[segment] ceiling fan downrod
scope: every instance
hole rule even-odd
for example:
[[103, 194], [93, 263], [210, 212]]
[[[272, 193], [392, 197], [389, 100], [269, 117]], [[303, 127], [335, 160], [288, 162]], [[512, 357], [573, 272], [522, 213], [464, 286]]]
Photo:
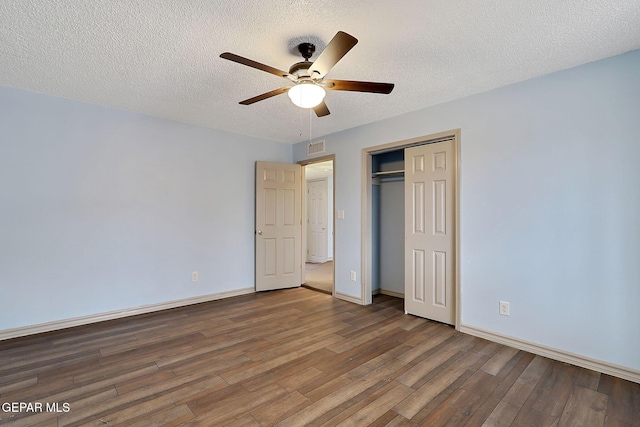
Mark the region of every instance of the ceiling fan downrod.
[[316, 49], [314, 44], [306, 42], [298, 45], [298, 50], [303, 58], [307, 61], [311, 58], [314, 53]]

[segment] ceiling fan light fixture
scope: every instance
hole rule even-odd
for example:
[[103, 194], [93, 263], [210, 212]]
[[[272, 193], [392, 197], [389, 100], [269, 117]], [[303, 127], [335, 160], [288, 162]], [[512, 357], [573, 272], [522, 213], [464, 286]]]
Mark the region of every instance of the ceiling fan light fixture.
[[322, 102], [326, 94], [325, 89], [315, 83], [303, 81], [290, 88], [288, 91], [288, 96], [295, 105], [302, 108], [314, 108]]

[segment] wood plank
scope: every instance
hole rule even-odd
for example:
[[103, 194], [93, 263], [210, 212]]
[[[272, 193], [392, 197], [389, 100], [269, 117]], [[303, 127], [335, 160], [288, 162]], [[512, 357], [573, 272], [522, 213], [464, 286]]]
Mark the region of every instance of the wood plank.
[[252, 417], [259, 425], [266, 426], [274, 425], [281, 420], [286, 418], [308, 406], [313, 402], [298, 392], [295, 391], [278, 400], [277, 404], [264, 406], [249, 413]]
[[310, 367], [300, 371], [288, 376], [281, 379], [277, 382], [286, 390], [289, 391], [293, 391], [298, 390], [303, 387], [307, 384], [316, 380], [324, 376], [323, 372], [314, 367]]
[[46, 400], [52, 402], [66, 402], [73, 401], [81, 397], [93, 394], [106, 389], [112, 389], [117, 393], [114, 386], [116, 383], [157, 371], [157, 367], [153, 365], [142, 367], [114, 376], [89, 383], [82, 384], [74, 386], [65, 386], [61, 388], [55, 384], [51, 383], [44, 387], [37, 386], [19, 390], [19, 392], [11, 396], [11, 401], [42, 401]]
[[317, 401], [327, 396], [346, 385], [379, 370], [391, 361], [395, 361], [399, 362], [394, 371], [385, 380], [391, 380], [398, 376], [398, 372], [402, 371], [404, 364], [395, 358], [396, 352], [401, 351], [405, 347], [401, 346], [390, 349], [383, 347], [386, 350], [379, 352], [366, 352], [355, 358], [351, 362], [357, 363], [346, 363], [341, 365], [342, 369], [333, 372], [299, 390], [312, 400]]
[[604, 426], [608, 398], [607, 395], [582, 387], [576, 386], [573, 393], [570, 397], [559, 421], [558, 427], [582, 426], [599, 427]]
[[495, 408], [484, 423], [483, 422], [482, 427], [508, 427], [512, 425], [512, 423], [520, 410], [520, 407], [512, 404], [505, 401], [501, 401]]
[[491, 414], [501, 402], [498, 398], [492, 397], [493, 393], [485, 399], [483, 403], [479, 406], [466, 422], [465, 426], [481, 426], [489, 418]]
[[474, 393], [478, 395], [487, 397], [490, 396], [500, 383], [502, 381], [501, 378], [491, 375], [477, 369], [470, 377], [460, 388], [466, 391]]
[[506, 402], [508, 402], [518, 407], [523, 406], [525, 402], [529, 397], [531, 393], [545, 372], [549, 367], [550, 363], [549, 359], [537, 356], [529, 365], [515, 383], [509, 390], [503, 399]]
[[386, 380], [380, 380], [362, 392], [343, 401], [341, 403], [314, 420], [311, 424], [315, 426], [332, 427], [342, 422], [360, 410], [379, 397], [383, 395], [394, 387], [397, 383], [391, 383]]
[[158, 426], [169, 427], [178, 426], [187, 421], [194, 418], [194, 414], [190, 410], [187, 405], [179, 405], [181, 406], [172, 407], [166, 410], [156, 413], [151, 414], [142, 420], [125, 424], [129, 427], [147, 427]]
[[410, 387], [414, 385], [429, 373], [438, 368], [446, 362], [450, 360], [453, 356], [459, 353], [458, 349], [452, 345], [441, 347], [437, 352], [431, 354], [430, 357], [422, 361], [406, 371], [397, 379], [401, 383]]
[[24, 379], [20, 379], [7, 384], [0, 387], [0, 396], [8, 393], [13, 391], [36, 385], [38, 382], [38, 376], [34, 376]]
[[[372, 340], [371, 342], [365, 343], [346, 352], [338, 355], [328, 350], [330, 355], [315, 366], [325, 374], [325, 375], [300, 389], [300, 392], [313, 400], [318, 400], [327, 395], [333, 392], [340, 382], [348, 382], [357, 377], [358, 373], [367, 372], [372, 369], [370, 366], [377, 366], [381, 363], [385, 363], [389, 360], [394, 357], [396, 351], [401, 351], [406, 348], [398, 343], [384, 341]], [[351, 375], [344, 375], [352, 371]]]
[[438, 346], [450, 338], [454, 333], [454, 329], [447, 329], [453, 332], [445, 333], [441, 333], [432, 337], [421, 337], [421, 341], [410, 350], [401, 356], [400, 355], [398, 359], [406, 363], [409, 363], [417, 359], [421, 356], [425, 354], [430, 350]]
[[559, 416], [554, 416], [537, 410], [530, 407], [523, 407], [514, 420], [511, 426], [514, 427], [557, 427], [559, 420]]
[[398, 423], [395, 419], [399, 417], [403, 419], [408, 423], [409, 422], [406, 418], [402, 417], [392, 410], [388, 410], [387, 412], [382, 415], [377, 419], [370, 423], [368, 427], [382, 427], [392, 425], [398, 425]]
[[600, 379], [600, 383], [598, 389], [599, 392], [605, 394], [609, 397], [607, 405], [607, 416], [626, 423], [635, 423], [640, 424], [640, 384], [636, 384], [608, 375], [603, 374]]
[[[110, 413], [112, 417], [119, 412], [130, 407], [171, 392], [178, 390], [182, 393], [192, 385], [210, 379], [202, 375], [189, 375], [182, 377], [177, 377], [163, 382], [156, 385], [140, 388], [123, 395], [118, 395], [112, 398], [85, 405], [80, 405], [69, 412], [60, 416], [60, 426], [81, 425], [85, 422], [97, 418], [108, 418]], [[214, 380], [216, 384], [224, 383], [220, 378]]]
[[[312, 366], [317, 366], [318, 361], [328, 356], [331, 352], [325, 348], [322, 348], [290, 361], [274, 367], [261, 374], [242, 381], [243, 387], [249, 391], [253, 391], [272, 383], [280, 383], [280, 381], [288, 377], [294, 376]], [[305, 385], [299, 384], [298, 391]]]
[[640, 423], [637, 423], [633, 425], [631, 423], [627, 423], [619, 420], [615, 418], [609, 416], [605, 416], [605, 426], [608, 427], [634, 427], [638, 425], [640, 425]]
[[[185, 383], [170, 390], [163, 390], [162, 392], [153, 394], [148, 398], [141, 398], [122, 405], [115, 410], [102, 415], [100, 419], [109, 424], [116, 425], [126, 425], [148, 419], [153, 415], [174, 407], [189, 407], [185, 404], [197, 396], [210, 393], [227, 387], [226, 383], [216, 376], [211, 378], [206, 377], [190, 382]], [[194, 414], [190, 411], [184, 415], [190, 420], [194, 419]], [[84, 420], [78, 424], [82, 424], [88, 421]]]
[[549, 415], [555, 418], [559, 418], [562, 413], [570, 395], [573, 393], [574, 384], [578, 368], [559, 362], [551, 362], [551, 366], [540, 380], [523, 407], [528, 407]]
[[344, 339], [336, 334], [331, 334], [312, 343], [302, 346], [298, 346], [296, 350], [270, 360], [259, 362], [255, 362], [249, 367], [234, 368], [221, 374], [226, 381], [231, 384], [247, 379], [265, 372], [279, 365], [290, 362], [298, 358], [339, 341]]
[[425, 418], [421, 420], [421, 424], [436, 427], [447, 427], [453, 425], [465, 425], [471, 415], [481, 404], [483, 398], [477, 394], [461, 389], [457, 389], [450, 394]]
[[282, 421], [279, 425], [283, 427], [288, 426], [296, 427], [309, 424], [342, 403], [363, 392], [374, 385], [379, 381], [389, 377], [403, 364], [399, 361], [393, 359], [392, 361], [366, 376], [351, 382], [336, 390], [332, 393], [305, 408]]
[[375, 398], [369, 403], [356, 411], [338, 424], [332, 423], [329, 425], [343, 426], [341, 427], [351, 426], [355, 427], [369, 425], [386, 413], [397, 404], [414, 391], [411, 388], [399, 383], [395, 382], [389, 384], [386, 390], [380, 393], [374, 394]]
[[501, 377], [497, 377], [503, 379], [496, 388], [491, 394], [489, 398], [493, 399], [502, 400], [504, 397], [526, 369], [536, 356], [529, 353], [525, 353], [523, 357], [519, 360], [517, 365], [510, 371], [508, 375], [503, 378]]
[[398, 413], [406, 418], [410, 419], [419, 412], [422, 407], [427, 404], [460, 376], [465, 371], [478, 360], [481, 356], [476, 353], [465, 354], [465, 355], [459, 359], [456, 364], [446, 369], [437, 375], [430, 381], [421, 387], [394, 408]]
[[261, 425], [250, 415], [244, 415], [243, 417], [237, 418], [229, 423], [225, 424], [225, 427], [261, 427]]
[[154, 361], [159, 368], [165, 367], [196, 358], [205, 355], [210, 355], [221, 350], [227, 350], [236, 348], [236, 345], [244, 345], [243, 348], [254, 348], [256, 341], [255, 339], [248, 339], [238, 338], [232, 339], [228, 338], [206, 346], [199, 347], [186, 352], [178, 352], [174, 354], [169, 353], [165, 355], [159, 353]]
[[228, 422], [240, 417], [247, 413], [253, 412], [259, 408], [267, 406], [274, 406], [288, 394], [283, 388], [276, 384], [272, 384], [253, 392], [238, 394], [232, 398], [222, 400], [224, 401], [210, 400], [189, 403], [189, 407], [197, 416], [195, 421], [206, 420], [207, 424], [213, 426], [224, 425]]
[[501, 349], [491, 357], [481, 369], [486, 372], [492, 375], [497, 375], [504, 367], [519, 351], [519, 350], [509, 347], [504, 347]]

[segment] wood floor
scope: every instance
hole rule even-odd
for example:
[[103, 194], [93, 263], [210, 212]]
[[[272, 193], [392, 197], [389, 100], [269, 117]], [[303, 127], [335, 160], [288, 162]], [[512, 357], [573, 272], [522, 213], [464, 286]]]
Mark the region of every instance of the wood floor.
[[333, 261], [328, 261], [324, 263], [305, 263], [305, 282], [304, 286], [322, 292], [332, 295], [333, 293], [333, 284], [334, 278]]
[[227, 426], [306, 426], [310, 425], [343, 426], [561, 426], [640, 426], [640, 385], [555, 361], [455, 332], [451, 327], [403, 314], [402, 300], [380, 295], [370, 307], [357, 306], [308, 289], [299, 288], [242, 296], [184, 308], [0, 342], [0, 404], [22, 402], [59, 403], [58, 412], [0, 413], [0, 425], [31, 426]]

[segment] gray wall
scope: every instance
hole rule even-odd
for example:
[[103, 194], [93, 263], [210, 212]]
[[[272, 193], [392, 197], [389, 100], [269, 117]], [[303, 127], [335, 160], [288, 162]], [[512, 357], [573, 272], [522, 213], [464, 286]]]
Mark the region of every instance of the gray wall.
[[[404, 237], [405, 233], [404, 226], [404, 175], [383, 175], [375, 180], [379, 198], [375, 207], [379, 231], [378, 236], [372, 236], [372, 253], [376, 262], [376, 273], [380, 289], [397, 293], [404, 294]], [[372, 172], [404, 170], [404, 150], [396, 150], [372, 156]]]
[[[291, 162], [291, 146], [182, 124], [122, 111], [13, 89], [0, 87], [0, 291], [1, 295], [0, 330], [240, 289], [254, 286], [254, 196], [256, 160]], [[199, 282], [191, 283], [191, 271], [199, 271]]]
[[380, 289], [404, 294], [404, 280], [405, 276], [404, 265], [404, 247], [405, 243], [404, 214], [404, 179], [400, 176], [392, 178], [381, 179], [380, 190], [380, 232], [379, 245], [380, 261]]
[[[349, 270], [361, 271], [361, 208], [362, 148], [461, 128], [461, 254], [462, 320], [464, 324], [639, 370], [640, 338], [637, 328], [640, 323], [640, 219], [640, 118], [640, 50], [493, 90], [324, 137], [328, 153], [336, 154], [336, 208], [345, 210], [345, 218], [336, 222], [336, 291], [360, 297], [360, 283], [349, 281]], [[306, 159], [305, 142], [294, 145], [294, 161]], [[511, 302], [511, 317], [498, 314], [498, 300]]]

